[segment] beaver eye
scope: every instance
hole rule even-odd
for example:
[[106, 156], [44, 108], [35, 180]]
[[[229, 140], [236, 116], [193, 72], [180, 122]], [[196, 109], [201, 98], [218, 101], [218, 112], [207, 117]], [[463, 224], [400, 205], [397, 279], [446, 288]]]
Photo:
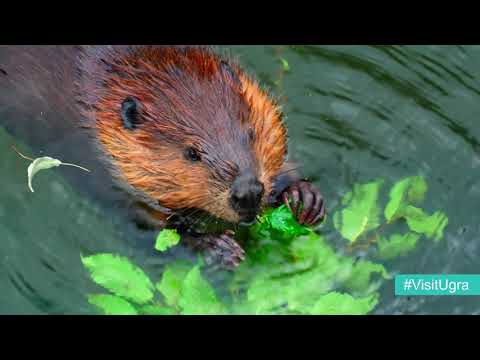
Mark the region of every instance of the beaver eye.
[[130, 130], [135, 128], [140, 122], [140, 109], [141, 105], [139, 101], [132, 97], [128, 97], [123, 100], [121, 107], [121, 117], [125, 128]]
[[202, 160], [200, 154], [196, 149], [192, 147], [188, 147], [185, 152], [185, 155], [186, 159], [194, 162]]

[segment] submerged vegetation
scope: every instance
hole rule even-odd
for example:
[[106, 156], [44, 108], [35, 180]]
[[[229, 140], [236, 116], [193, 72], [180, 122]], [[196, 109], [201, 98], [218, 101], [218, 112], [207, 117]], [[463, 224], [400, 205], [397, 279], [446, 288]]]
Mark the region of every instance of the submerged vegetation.
[[[160, 278], [156, 283], [140, 268], [126, 258], [112, 254], [98, 254], [82, 257], [83, 264], [88, 270], [93, 281], [110, 292], [88, 295], [88, 301], [104, 314], [146, 314], [150, 315], [197, 314], [369, 314], [379, 302], [379, 289], [385, 280], [392, 278], [389, 272], [378, 260], [389, 260], [406, 255], [413, 251], [422, 238], [438, 241], [443, 237], [443, 231], [448, 222], [446, 215], [439, 210], [431, 214], [417, 206], [423, 201], [428, 185], [422, 177], [415, 176], [403, 179], [394, 184], [389, 193], [389, 200], [382, 213], [379, 203], [380, 192], [384, 184], [384, 180], [377, 180], [364, 184], [355, 184], [352, 190], [343, 196], [341, 207], [333, 215], [333, 224], [345, 246], [336, 249], [321, 235], [309, 228], [299, 224], [286, 206], [267, 210], [249, 230], [249, 238], [246, 250], [248, 258], [231, 274], [228, 295], [220, 297], [202, 273], [203, 262], [200, 258], [197, 262], [177, 261], [166, 265]], [[154, 247], [159, 251], [165, 251], [179, 243], [180, 237], [175, 230], [165, 229], [159, 233]], [[384, 234], [395, 223], [405, 226], [405, 232]], [[358, 250], [365, 252], [363, 257], [358, 256]]]

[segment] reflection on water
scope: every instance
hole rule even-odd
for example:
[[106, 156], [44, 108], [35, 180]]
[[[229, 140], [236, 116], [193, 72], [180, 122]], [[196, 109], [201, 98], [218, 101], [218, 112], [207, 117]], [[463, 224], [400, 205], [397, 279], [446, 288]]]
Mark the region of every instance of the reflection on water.
[[[416, 273], [480, 273], [480, 247], [477, 235], [480, 231], [478, 216], [480, 193], [480, 100], [480, 46], [233, 46], [229, 50], [281, 98], [289, 128], [290, 156], [300, 164], [303, 173], [318, 184], [326, 199], [329, 213], [337, 206], [340, 198], [356, 182], [362, 182], [381, 177], [392, 183], [405, 176], [423, 175], [429, 184], [429, 191], [425, 203], [426, 208], [443, 210], [450, 219], [444, 238], [437, 246], [425, 241], [412, 255], [388, 263], [388, 268], [397, 272]], [[110, 251], [127, 255], [153, 273], [159, 271], [161, 261], [151, 257], [148, 251], [129, 246], [128, 235], [120, 231], [121, 220], [117, 220], [75, 191], [59, 175], [72, 169], [65, 169], [43, 174], [35, 180], [40, 190], [33, 195], [26, 191], [26, 163], [8, 149], [11, 143], [20, 144], [22, 139], [14, 139], [0, 130], [0, 144], [4, 150], [0, 165], [3, 178], [0, 202], [0, 313], [92, 313], [83, 296], [93, 288], [77, 257], [80, 252]], [[473, 297], [429, 297], [397, 298], [393, 297], [393, 284], [387, 283], [382, 290], [377, 314], [480, 313], [480, 307]], [[327, 226], [324, 231], [327, 238], [333, 238], [333, 227]], [[288, 61], [289, 71], [283, 72], [280, 57]], [[223, 291], [221, 278], [216, 285], [219, 292]]]

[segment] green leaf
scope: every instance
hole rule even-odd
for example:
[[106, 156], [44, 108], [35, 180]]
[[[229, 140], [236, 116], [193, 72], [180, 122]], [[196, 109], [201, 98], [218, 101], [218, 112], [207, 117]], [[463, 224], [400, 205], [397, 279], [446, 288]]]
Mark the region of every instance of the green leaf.
[[296, 262], [303, 261], [307, 261], [315, 267], [315, 269], [320, 271], [328, 278], [337, 281], [342, 279], [350, 273], [353, 262], [353, 259], [337, 254], [333, 248], [328, 244], [322, 236], [312, 232], [312, 233], [307, 236], [300, 237], [294, 240], [290, 246], [291, 254], [294, 258]]
[[[284, 205], [276, 209], [270, 214], [269, 221], [271, 228], [278, 231], [282, 232], [291, 233], [297, 233], [295, 232], [303, 227], [295, 220], [293, 215], [289, 209]], [[302, 232], [303, 228], [299, 231]]]
[[404, 216], [410, 229], [415, 232], [422, 234], [424, 234], [429, 238], [434, 237], [435, 241], [439, 241], [443, 236], [443, 231], [448, 223], [448, 219], [444, 213], [438, 211], [431, 215], [426, 214], [422, 209], [412, 206], [407, 206], [404, 211]]
[[219, 302], [213, 289], [207, 281], [202, 276], [200, 270], [200, 266], [197, 265], [187, 274], [184, 280], [178, 304], [182, 309], [182, 315], [218, 315], [225, 314], [226, 310], [223, 305]]
[[28, 177], [28, 186], [31, 192], [35, 192], [34, 191], [32, 187], [32, 181], [35, 174], [41, 170], [49, 169], [53, 167], [57, 167], [61, 165], [62, 163], [60, 160], [49, 157], [39, 157], [41, 158], [36, 158], [28, 167], [27, 171]]
[[348, 294], [335, 292], [331, 292], [319, 298], [311, 309], [309, 314], [318, 315], [364, 315], [369, 313], [375, 307], [378, 302], [378, 294], [373, 294], [363, 298], [355, 298]]
[[370, 293], [378, 288], [381, 282], [371, 283], [371, 278], [373, 274], [378, 274], [385, 279], [391, 278], [383, 265], [364, 260], [360, 260], [354, 264], [351, 270], [351, 272], [347, 280], [345, 281], [344, 286], [351, 291], [357, 293]]
[[175, 229], [163, 229], [158, 235], [156, 239], [155, 245], [155, 249], [162, 252], [173, 246], [175, 246], [180, 240], [180, 236]]
[[312, 305], [315, 299], [331, 290], [333, 283], [323, 272], [312, 268], [312, 270], [284, 277], [259, 277], [252, 282], [247, 292], [247, 300], [254, 314], [275, 314], [279, 309], [286, 308], [293, 310], [301, 310]]
[[288, 61], [286, 59], [282, 58], [279, 59], [282, 65], [282, 68], [284, 72], [286, 72], [290, 71], [290, 67]]
[[309, 232], [309, 229], [304, 226], [299, 224], [290, 209], [285, 205], [283, 205], [275, 209], [265, 215], [264, 220], [272, 229], [277, 231], [283, 233], [294, 236], [305, 234]]
[[318, 297], [330, 291], [335, 283], [341, 282], [350, 274], [353, 260], [350, 258], [339, 255], [334, 250], [320, 235], [311, 232], [306, 236], [302, 236], [295, 238], [289, 247], [289, 252], [284, 253], [283, 257], [274, 263], [265, 264], [261, 267], [254, 267], [255, 272], [249, 283], [247, 294], [247, 305], [241, 308], [244, 312], [248, 309], [255, 314], [271, 314], [287, 312], [303, 313], [311, 306]]
[[396, 183], [392, 188], [389, 195], [390, 199], [389, 203], [385, 206], [384, 214], [387, 221], [389, 223], [402, 215], [402, 211], [407, 205], [420, 203], [423, 199], [428, 187], [426, 182], [421, 176], [412, 176], [404, 179]]
[[424, 178], [423, 178], [419, 176], [415, 176], [410, 178], [410, 184], [408, 189], [407, 196], [408, 201], [412, 204], [418, 204], [422, 202], [426, 193], [428, 189], [428, 186]]
[[382, 259], [388, 260], [397, 257], [406, 255], [416, 247], [417, 242], [421, 235], [414, 233], [410, 232], [405, 234], [392, 234], [388, 240], [382, 237], [378, 242], [378, 254]]
[[104, 314], [109, 315], [136, 315], [138, 314], [135, 308], [126, 300], [116, 296], [107, 294], [100, 294], [96, 295], [88, 295], [88, 302], [93, 305], [100, 309]]
[[323, 237], [318, 234], [312, 232], [307, 236], [303, 236], [294, 240], [290, 246], [290, 250], [291, 254], [295, 259], [300, 260], [313, 259], [317, 260], [329, 257], [335, 257], [336, 255], [334, 249], [327, 244]]
[[254, 239], [277, 238], [280, 240], [290, 239], [296, 236], [307, 234], [312, 231], [305, 226], [298, 223], [291, 211], [286, 205], [281, 205], [280, 207], [272, 209], [267, 209], [257, 221], [250, 229], [251, 235]]
[[341, 203], [347, 206], [345, 209], [335, 212], [333, 219], [335, 228], [340, 231], [343, 237], [354, 243], [360, 235], [366, 231], [371, 230], [379, 226], [379, 214], [380, 210], [377, 203], [380, 188], [383, 184], [383, 180], [379, 180], [365, 184], [355, 184], [353, 190], [345, 195]]
[[172, 309], [171, 308], [158, 305], [146, 305], [139, 308], [139, 313], [142, 315], [176, 315], [176, 312]]
[[[235, 269], [229, 288], [232, 293], [238, 293], [247, 287], [254, 279], [264, 275], [277, 272], [277, 269], [288, 271], [290, 264], [288, 256], [288, 249], [278, 241], [262, 239], [260, 243], [246, 249], [248, 255], [241, 265]], [[302, 263], [299, 267], [303, 267]]]
[[[326, 241], [323, 237], [313, 232], [305, 236], [299, 236], [295, 238], [288, 244], [277, 242], [277, 246], [289, 251], [280, 251], [275, 247], [268, 250], [269, 255], [273, 250], [278, 258], [267, 257], [248, 259], [235, 274], [234, 280], [239, 280], [239, 274], [245, 275], [235, 284], [236, 297], [233, 312], [243, 314], [301, 314], [308, 313], [319, 297], [333, 290], [334, 287], [341, 286], [346, 282], [350, 281], [356, 290], [361, 289], [363, 293], [374, 288], [378, 288], [379, 282], [370, 284], [371, 274], [378, 273], [386, 277], [388, 275], [382, 265], [362, 262], [357, 263], [355, 270], [352, 258], [338, 254]], [[243, 302], [238, 297], [241, 288], [246, 289], [246, 298]], [[255, 248], [255, 255], [259, 249]]]
[[167, 265], [163, 273], [161, 281], [156, 284], [156, 289], [162, 294], [164, 298], [166, 303], [171, 306], [176, 306], [181, 292], [183, 282], [191, 267], [188, 263], [184, 262], [178, 262], [171, 264]]
[[93, 281], [117, 295], [125, 298], [139, 304], [145, 304], [153, 298], [153, 285], [147, 275], [139, 268], [130, 262], [127, 258], [108, 254], [99, 254], [81, 258], [84, 265], [90, 272]]

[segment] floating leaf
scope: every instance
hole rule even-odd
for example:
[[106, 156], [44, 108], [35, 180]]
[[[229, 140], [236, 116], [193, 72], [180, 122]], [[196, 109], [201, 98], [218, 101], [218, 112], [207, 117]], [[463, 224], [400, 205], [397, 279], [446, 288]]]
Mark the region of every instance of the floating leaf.
[[247, 300], [254, 314], [270, 314], [276, 313], [279, 309], [284, 308], [298, 311], [312, 305], [315, 299], [331, 290], [333, 283], [327, 276], [317, 269], [312, 270], [284, 277], [259, 277], [252, 282], [247, 292]]
[[[289, 208], [283, 205], [276, 209], [268, 209], [248, 231], [250, 236], [246, 244], [247, 258], [235, 271], [229, 286], [232, 306], [228, 308], [229, 313], [248, 314], [366, 314], [372, 311], [378, 301], [378, 287], [390, 276], [383, 265], [364, 260], [356, 261], [352, 257], [340, 254], [323, 237], [297, 222]], [[167, 265], [161, 279], [155, 286], [163, 297], [162, 304], [151, 304], [152, 298], [136, 310], [140, 314], [158, 315], [171, 314], [225, 314], [228, 310], [217, 297], [213, 287], [202, 277], [199, 265], [193, 267], [188, 263], [179, 262]], [[426, 183], [420, 178], [407, 178], [396, 184], [390, 193], [389, 208], [384, 217], [391, 220], [400, 217], [405, 218], [410, 228], [415, 231], [404, 235], [395, 234], [387, 238], [380, 238], [378, 242], [378, 252], [384, 259], [402, 255], [414, 248], [422, 233], [440, 239], [447, 222], [446, 216], [439, 212], [429, 215], [411, 205], [422, 200], [426, 191]], [[382, 179], [366, 184], [356, 184], [351, 192], [347, 193], [342, 200], [343, 209], [334, 215], [334, 225], [347, 240], [356, 241], [361, 234], [378, 227], [380, 210], [377, 205]], [[158, 248], [163, 251], [177, 242], [167, 238], [171, 235], [166, 232]], [[341, 293], [339, 289], [350, 293]]]
[[335, 292], [332, 292], [320, 297], [309, 312], [314, 315], [363, 315], [367, 314], [375, 307], [378, 302], [378, 294], [373, 294], [367, 297], [361, 298], [355, 298], [348, 294]]
[[413, 231], [421, 234], [425, 234], [429, 238], [435, 237], [433, 238], [438, 242], [443, 236], [443, 231], [448, 223], [448, 219], [444, 213], [438, 211], [431, 215], [426, 214], [422, 209], [412, 206], [407, 206], [404, 211], [404, 216], [410, 229]]
[[417, 242], [421, 235], [414, 233], [410, 232], [405, 234], [395, 234], [391, 235], [389, 239], [384, 238], [380, 238], [378, 242], [378, 255], [382, 258], [388, 260], [396, 257], [403, 256], [413, 250], [416, 246]]
[[180, 236], [175, 229], [163, 229], [157, 236], [155, 244], [155, 249], [159, 251], [164, 251], [171, 247], [177, 245], [180, 240]]
[[[356, 272], [352, 274], [353, 258], [338, 254], [319, 234], [308, 231], [306, 236], [302, 235], [294, 237], [289, 243], [278, 242], [280, 232], [272, 230], [269, 215], [262, 219], [269, 223], [261, 225], [269, 231], [254, 231], [255, 239], [259, 241], [253, 250], [253, 257], [249, 256], [246, 261], [235, 273], [232, 290], [238, 295], [241, 288], [246, 289], [246, 301], [240, 301], [237, 297], [233, 312], [243, 314], [299, 314], [308, 313], [318, 298], [332, 290], [334, 286], [342, 285], [346, 281], [351, 280], [356, 286], [371, 289], [370, 275], [376, 272], [386, 276], [386, 272], [383, 266], [371, 263], [369, 269], [364, 265], [359, 265]], [[278, 226], [275, 228], [284, 230], [287, 228]], [[264, 251], [264, 256], [257, 256]]]
[[385, 217], [388, 223], [402, 215], [402, 211], [407, 205], [420, 203], [423, 199], [428, 187], [425, 180], [419, 176], [412, 176], [404, 179], [396, 183], [392, 188], [389, 195], [390, 197], [390, 201], [386, 206], [384, 212]]
[[[253, 247], [247, 248], [248, 256], [240, 266], [235, 269], [232, 280], [229, 286], [230, 291], [237, 293], [246, 287], [256, 278], [263, 276], [267, 276], [263, 274], [275, 273], [278, 268], [282, 270], [290, 267], [288, 255], [288, 250], [279, 241], [275, 241], [268, 239]], [[303, 268], [303, 264], [299, 264], [299, 268]]]
[[108, 254], [100, 254], [81, 258], [82, 262], [90, 272], [93, 281], [117, 295], [125, 298], [139, 304], [145, 304], [153, 298], [153, 286], [147, 275], [139, 268], [130, 262], [127, 258]]
[[407, 198], [410, 204], [418, 204], [422, 202], [424, 198], [426, 192], [428, 188], [428, 186], [424, 178], [419, 176], [413, 176], [415, 177], [408, 178], [410, 183], [408, 189], [407, 194]]
[[342, 204], [348, 206], [344, 209], [336, 212], [333, 218], [335, 228], [340, 231], [343, 237], [354, 243], [360, 235], [366, 231], [371, 230], [379, 226], [379, 214], [380, 210], [377, 203], [379, 191], [383, 183], [382, 179], [366, 184], [355, 184], [353, 190], [345, 195]]
[[28, 167], [27, 171], [28, 177], [28, 186], [31, 192], [34, 192], [32, 185], [32, 181], [35, 174], [41, 170], [49, 169], [53, 167], [57, 167], [61, 165], [62, 163], [60, 160], [49, 157], [42, 157], [35, 159]]
[[166, 307], [158, 305], [146, 305], [139, 308], [139, 313], [142, 315], [175, 315], [176, 313], [172, 308]]
[[296, 262], [308, 260], [314, 267], [330, 279], [337, 281], [342, 280], [351, 270], [353, 262], [351, 258], [337, 254], [333, 248], [328, 244], [322, 236], [312, 232], [307, 236], [301, 237], [294, 240], [290, 246], [291, 254], [294, 258]]
[[[276, 257], [271, 257], [267, 263], [250, 260], [239, 268], [235, 273], [233, 291], [237, 290], [242, 287], [247, 288], [245, 304], [237, 302], [236, 311], [241, 313], [262, 314], [273, 314], [285, 311], [296, 311], [307, 306], [311, 306], [316, 297], [329, 291], [337, 276], [342, 271], [343, 265], [341, 259], [337, 258], [331, 248], [327, 246], [319, 236], [315, 234], [302, 236], [294, 240], [291, 252], [284, 244], [282, 253], [275, 248]], [[294, 251], [296, 256], [291, 257]]]
[[297, 261], [300, 260], [310, 259], [314, 258], [316, 260], [323, 259], [329, 257], [335, 257], [336, 255], [334, 249], [326, 243], [322, 236], [312, 232], [312, 233], [307, 236], [304, 236], [292, 242], [290, 246], [290, 250], [291, 254]]
[[202, 276], [200, 270], [200, 266], [196, 265], [192, 270], [191, 269], [184, 279], [181, 294], [178, 302], [182, 310], [181, 314], [188, 315], [217, 315], [226, 313], [224, 306], [219, 302], [213, 289], [207, 281]]
[[283, 253], [282, 257], [273, 263], [265, 264], [261, 267], [249, 267], [255, 271], [250, 280], [247, 292], [247, 304], [237, 306], [245, 313], [248, 309], [253, 314], [301, 313], [313, 305], [315, 299], [331, 290], [335, 282], [343, 280], [350, 272], [353, 261], [349, 258], [336, 254], [332, 247], [318, 234], [311, 232], [306, 236], [302, 236], [295, 238], [288, 248]]
[[282, 65], [282, 68], [284, 72], [286, 72], [290, 71], [290, 67], [288, 61], [286, 59], [282, 58], [279, 59]]
[[129, 302], [122, 298], [117, 296], [106, 294], [100, 294], [96, 295], [88, 295], [88, 302], [93, 305], [100, 309], [104, 314], [109, 315], [138, 315], [137, 310]]
[[157, 289], [164, 297], [166, 303], [171, 306], [176, 306], [181, 292], [183, 282], [191, 267], [188, 263], [182, 262], [176, 262], [167, 266], [163, 273], [161, 281], [155, 285]]
[[41, 170], [49, 169], [53, 167], [57, 167], [61, 165], [76, 167], [88, 172], [89, 170], [76, 164], [64, 163], [57, 159], [52, 158], [47, 156], [34, 159], [32, 159], [22, 154], [14, 148], [14, 150], [23, 158], [28, 160], [32, 160], [32, 162], [29, 166], [27, 170], [28, 180], [28, 186], [31, 192], [34, 192], [32, 185], [32, 181], [35, 174]]
[[354, 264], [351, 270], [351, 272], [347, 280], [345, 281], [344, 286], [351, 291], [358, 293], [369, 293], [375, 290], [379, 287], [380, 283], [371, 283], [371, 278], [373, 274], [379, 274], [382, 278], [386, 279], [390, 278], [390, 277], [384, 266], [380, 264], [373, 263], [369, 261], [360, 260]]

